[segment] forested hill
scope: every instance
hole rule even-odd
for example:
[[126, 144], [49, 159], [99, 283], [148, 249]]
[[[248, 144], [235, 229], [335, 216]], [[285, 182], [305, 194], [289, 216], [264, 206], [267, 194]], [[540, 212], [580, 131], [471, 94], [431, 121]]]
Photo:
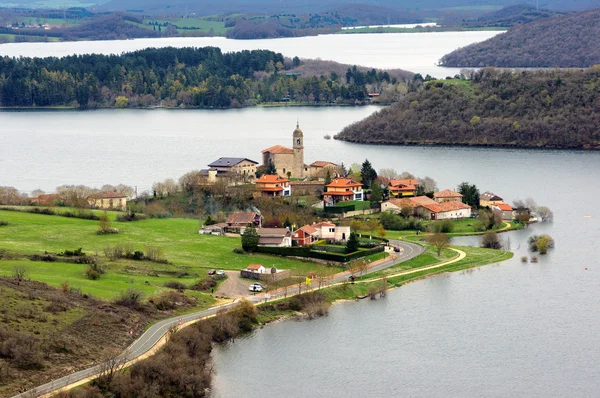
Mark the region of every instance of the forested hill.
[[397, 103], [345, 128], [334, 138], [354, 142], [384, 144], [423, 144], [558, 148], [600, 149], [600, 66], [585, 70], [525, 71], [511, 72], [488, 68], [473, 73], [472, 80], [439, 80], [426, 83], [423, 90], [409, 94]]
[[473, 27], [511, 27], [520, 24], [530, 23], [539, 20], [546, 19], [566, 14], [563, 12], [545, 9], [538, 9], [530, 5], [522, 4], [506, 7], [500, 10], [491, 12], [473, 20], [465, 21], [462, 26]]
[[402, 71], [380, 71], [354, 67], [346, 68], [345, 74], [340, 74], [340, 64], [284, 58], [281, 54], [265, 50], [245, 51], [223, 54], [218, 47], [199, 48], [151, 48], [121, 55], [103, 55], [97, 54], [56, 58], [18, 58], [0, 57], [0, 107], [38, 107], [61, 106], [88, 107], [138, 107], [159, 106], [208, 107], [221, 108], [250, 106], [266, 102], [286, 102], [352, 104], [366, 102], [369, 92], [379, 92], [383, 98], [388, 90], [391, 99], [400, 85], [407, 86], [401, 80], [412, 78], [412, 74]]
[[487, 66], [506, 67], [579, 67], [584, 68], [600, 63], [600, 8], [586, 12], [547, 19], [515, 26], [506, 32], [485, 41], [462, 48], [444, 56], [441, 60], [442, 66], [455, 67], [483, 67]]

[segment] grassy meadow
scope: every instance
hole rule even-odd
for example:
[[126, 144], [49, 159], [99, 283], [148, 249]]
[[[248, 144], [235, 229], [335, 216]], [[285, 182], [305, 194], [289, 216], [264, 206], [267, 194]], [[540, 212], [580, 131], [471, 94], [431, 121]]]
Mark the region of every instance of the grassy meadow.
[[[112, 298], [132, 286], [149, 294], [154, 294], [161, 289], [165, 281], [177, 279], [188, 285], [204, 278], [210, 269], [241, 270], [254, 263], [292, 270], [293, 275], [304, 275], [318, 269], [331, 274], [341, 271], [339, 267], [325, 267], [309, 262], [260, 254], [235, 254], [232, 249], [241, 247], [241, 239], [237, 237], [198, 235], [199, 221], [192, 219], [153, 219], [131, 222], [113, 222], [113, 228], [119, 229], [119, 234], [97, 235], [98, 225], [97, 221], [11, 211], [0, 211], [0, 219], [8, 222], [7, 226], [0, 227], [0, 249], [8, 252], [14, 259], [0, 260], [0, 275], [12, 275], [15, 265], [26, 265], [29, 278], [57, 286], [67, 280], [72, 287], [80, 287], [85, 292], [103, 298]], [[107, 272], [98, 280], [87, 279], [85, 275], [87, 265], [60, 262], [60, 256], [56, 262], [31, 261], [23, 257], [46, 252], [55, 253], [81, 248], [89, 255], [99, 256]], [[153, 263], [145, 261], [124, 260], [110, 261], [104, 255], [104, 247], [116, 245], [130, 245], [135, 250], [146, 252], [147, 247], [159, 248], [170, 264]], [[115, 212], [109, 215], [114, 219]]]

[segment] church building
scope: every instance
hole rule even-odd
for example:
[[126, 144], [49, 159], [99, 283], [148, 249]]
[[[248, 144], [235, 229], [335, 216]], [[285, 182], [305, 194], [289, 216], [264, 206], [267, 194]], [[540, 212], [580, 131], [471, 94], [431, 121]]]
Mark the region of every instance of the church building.
[[263, 166], [268, 166], [270, 161], [275, 165], [277, 174], [284, 177], [301, 178], [308, 176], [309, 172], [308, 167], [304, 163], [304, 156], [303, 133], [298, 124], [293, 133], [293, 147], [290, 148], [278, 145], [262, 150]]

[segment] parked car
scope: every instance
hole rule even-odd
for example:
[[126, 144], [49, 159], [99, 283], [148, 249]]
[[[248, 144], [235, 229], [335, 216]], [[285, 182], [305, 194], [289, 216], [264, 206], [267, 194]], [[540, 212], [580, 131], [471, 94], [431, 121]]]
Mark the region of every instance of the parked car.
[[216, 270], [212, 269], [208, 271], [208, 275], [214, 275], [216, 274]]
[[264, 286], [259, 283], [255, 283], [249, 286], [249, 290], [253, 292], [260, 292], [264, 290]]
[[400, 248], [398, 246], [394, 246], [394, 252], [400, 252]]
[[225, 271], [223, 270], [218, 270], [216, 273], [216, 275], [220, 276], [224, 276], [225, 275]]

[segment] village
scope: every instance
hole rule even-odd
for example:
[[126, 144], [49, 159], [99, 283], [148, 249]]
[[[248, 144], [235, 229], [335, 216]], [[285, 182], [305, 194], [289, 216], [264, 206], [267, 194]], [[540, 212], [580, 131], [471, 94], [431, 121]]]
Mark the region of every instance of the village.
[[[390, 256], [402, 250], [396, 242], [403, 230], [409, 233], [446, 233], [453, 232], [482, 233], [486, 231], [500, 231], [525, 225], [536, 220], [535, 214], [521, 200], [515, 208], [490, 191], [479, 194], [477, 187], [464, 183], [455, 189], [438, 190], [435, 181], [428, 177], [421, 179], [407, 173], [400, 175], [381, 170], [379, 176], [367, 159], [359, 170], [326, 160], [316, 160], [309, 164], [305, 163], [304, 134], [298, 123], [292, 134], [292, 148], [276, 144], [261, 151], [261, 162], [241, 157], [220, 157], [199, 171], [191, 173], [191, 191], [200, 190], [209, 196], [214, 194], [213, 188], [240, 190], [254, 198], [249, 205], [203, 218], [198, 231], [201, 235], [240, 237], [243, 251], [285, 257], [302, 259], [327, 266], [355, 263], [367, 263]], [[36, 208], [63, 205], [128, 213], [131, 219], [140, 218], [140, 204], [146, 203], [143, 213], [152, 216], [150, 209], [172, 196], [165, 183], [156, 183], [152, 195], [135, 198], [135, 193], [120, 186], [83, 195], [67, 190], [52, 194], [41, 194], [31, 198], [20, 198], [20, 204]], [[290, 271], [265, 264], [258, 264], [249, 259], [247, 267], [239, 272], [242, 278], [273, 281], [290, 278]], [[287, 203], [285, 221], [276, 216]], [[303, 217], [293, 213], [301, 209], [309, 216]], [[262, 291], [263, 285], [254, 287]]]

